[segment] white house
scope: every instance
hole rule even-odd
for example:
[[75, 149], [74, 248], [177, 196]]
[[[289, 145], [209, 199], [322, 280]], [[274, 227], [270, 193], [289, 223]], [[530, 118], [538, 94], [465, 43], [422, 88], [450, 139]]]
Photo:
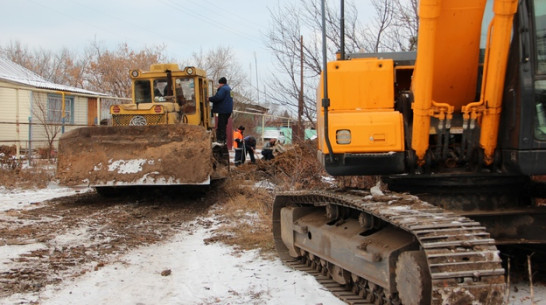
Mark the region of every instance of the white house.
[[83, 126], [99, 125], [100, 119], [100, 100], [105, 94], [53, 83], [46, 80], [29, 70], [5, 58], [0, 57], [0, 145], [16, 146], [18, 155], [21, 151], [39, 148], [47, 148], [53, 138], [53, 145], [57, 146], [57, 141], [61, 134], [71, 129]]

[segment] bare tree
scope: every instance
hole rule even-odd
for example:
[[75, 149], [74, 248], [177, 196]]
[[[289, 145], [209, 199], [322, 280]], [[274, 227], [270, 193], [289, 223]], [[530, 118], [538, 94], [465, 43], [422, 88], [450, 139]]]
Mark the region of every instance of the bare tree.
[[372, 0], [372, 5], [376, 13], [375, 17], [370, 24], [367, 29], [368, 35], [365, 36], [365, 40], [367, 41], [367, 45], [366, 49], [372, 52], [379, 52], [383, 49], [388, 49], [389, 42], [386, 38], [386, 33], [389, 29], [394, 23], [395, 13], [395, 1], [390, 1]]
[[54, 148], [54, 142], [58, 136], [60, 136], [62, 129], [62, 112], [57, 112], [51, 111], [48, 107], [47, 101], [44, 99], [36, 99], [33, 104], [32, 111], [32, 116], [37, 120], [41, 129], [45, 135], [47, 143], [47, 149], [46, 158], [49, 159], [52, 157], [51, 154]]
[[[298, 98], [300, 87], [300, 39], [303, 34], [304, 41], [304, 102], [304, 116], [310, 122], [315, 121], [316, 111], [316, 88], [319, 76], [322, 70], [322, 40], [321, 34], [322, 9], [320, 1], [301, 0], [296, 3], [290, 3], [270, 8], [271, 26], [266, 36], [267, 46], [274, 54], [278, 69], [269, 82], [269, 101], [293, 110], [297, 108]], [[375, 17], [366, 27], [359, 24], [357, 8], [353, 2], [346, 1], [345, 8], [345, 48], [347, 53], [364, 52], [406, 51], [415, 49], [417, 29], [417, 0], [373, 0], [372, 4], [375, 11]], [[326, 33], [328, 58], [333, 59], [335, 53], [340, 50], [340, 17], [339, 9], [332, 5], [326, 5], [325, 10]]]
[[240, 95], [252, 100], [252, 95], [247, 77], [238, 61], [237, 61], [231, 48], [227, 47], [218, 47], [218, 48], [210, 50], [206, 52], [201, 49], [197, 52], [193, 52], [191, 60], [192, 64], [206, 71], [209, 78], [216, 82], [221, 77], [226, 77], [231, 88]]
[[367, 25], [365, 38], [366, 42], [366, 50], [372, 52], [412, 51], [416, 49], [418, 22], [418, 0], [394, 0], [390, 1], [378, 0], [371, 0], [376, 14], [371, 23]]
[[133, 50], [125, 43], [119, 45], [117, 49], [113, 50], [106, 49], [97, 42], [93, 42], [86, 52], [86, 57], [89, 64], [84, 72], [84, 77], [87, 89], [108, 94], [119, 97], [131, 97], [131, 80], [129, 76], [129, 72], [134, 69], [148, 70], [151, 64], [168, 61], [163, 54], [165, 46], [158, 46], [154, 48], [145, 48], [139, 51]]
[[[269, 9], [272, 23], [270, 30], [267, 34], [267, 46], [273, 53], [278, 64], [278, 73], [272, 75], [268, 91], [275, 93], [268, 95], [268, 99], [273, 103], [281, 105], [289, 109], [297, 109], [300, 86], [300, 40], [303, 35], [304, 42], [303, 46], [304, 74], [304, 105], [303, 114], [307, 121], [314, 122], [316, 113], [315, 90], [322, 67], [322, 62], [321, 22], [321, 7], [320, 2], [309, 0], [300, 0], [299, 3], [291, 3]], [[345, 12], [345, 46], [347, 52], [355, 52], [362, 48], [361, 37], [363, 33], [359, 28], [356, 8], [352, 3], [348, 3]], [[331, 6], [326, 6], [326, 34], [329, 57], [340, 50], [340, 31], [339, 10]]]
[[[92, 41], [83, 54], [76, 54], [66, 49], [62, 49], [58, 52], [41, 49], [31, 50], [17, 42], [13, 42], [4, 47], [0, 47], [0, 54], [43, 77], [43, 78], [52, 82], [104, 93], [120, 97], [131, 97], [131, 80], [128, 73], [134, 69], [148, 70], [153, 63], [174, 62], [175, 60], [166, 58], [164, 54], [165, 46], [161, 45], [153, 47], [147, 47], [140, 50], [131, 49], [126, 43], [121, 43], [116, 49], [107, 48], [96, 41]], [[189, 64], [206, 70], [210, 78], [217, 80], [222, 76], [227, 77], [231, 86], [241, 95], [252, 100], [252, 96], [247, 76], [235, 58], [233, 51], [228, 47], [220, 47], [206, 52], [202, 50], [193, 54]]]
[[83, 72], [87, 65], [86, 58], [80, 58], [72, 52], [65, 48], [56, 53], [49, 50], [39, 49], [31, 50], [24, 46], [19, 42], [13, 42], [6, 46], [0, 49], [0, 53], [12, 61], [32, 71], [45, 79], [54, 83], [67, 85], [75, 87], [83, 88], [84, 84]]
[[404, 50], [415, 51], [417, 47], [417, 37], [419, 24], [418, 11], [418, 0], [407, 0], [405, 1], [397, 0], [397, 19], [398, 37], [404, 37], [408, 39], [407, 44], [405, 48], [401, 47], [400, 46], [400, 50]]

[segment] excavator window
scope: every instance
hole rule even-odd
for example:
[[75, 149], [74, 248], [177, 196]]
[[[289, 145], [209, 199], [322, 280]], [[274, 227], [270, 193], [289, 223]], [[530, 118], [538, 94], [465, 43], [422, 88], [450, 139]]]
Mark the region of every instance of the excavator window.
[[536, 120], [535, 137], [539, 140], [546, 140], [546, 114], [545, 110], [546, 106], [546, 2], [539, 0], [534, 0], [534, 10], [535, 14], [534, 19], [535, 24], [536, 50], [536, 72], [535, 91], [536, 111], [537, 115]]
[[139, 104], [140, 103], [150, 103], [152, 102], [150, 81], [148, 80], [136, 80], [134, 83], [134, 91], [135, 103]]

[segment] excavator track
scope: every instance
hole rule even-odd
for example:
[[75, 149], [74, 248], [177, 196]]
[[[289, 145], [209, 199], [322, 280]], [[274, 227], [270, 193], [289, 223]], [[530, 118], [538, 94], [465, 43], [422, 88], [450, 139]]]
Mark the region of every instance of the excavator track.
[[[276, 195], [273, 214], [273, 229], [276, 247], [280, 257], [287, 265], [317, 276], [317, 280], [341, 299], [349, 304], [404, 304], [413, 303], [413, 284], [410, 283], [410, 292], [405, 292], [406, 296], [399, 298], [400, 291], [407, 289], [396, 284], [396, 289], [381, 286], [364, 277], [355, 276], [355, 271], [347, 270], [353, 279], [341, 285], [332, 275], [340, 270], [331, 270], [336, 261], [323, 262], [329, 256], [325, 253], [312, 253], [308, 250], [300, 250], [298, 258], [291, 254], [282, 238], [282, 227], [281, 210], [286, 207], [302, 207], [324, 209], [329, 206], [341, 207], [359, 213], [372, 216], [382, 222], [383, 226], [394, 227], [405, 231], [413, 240], [413, 248], [418, 247], [419, 253], [423, 253], [428, 271], [417, 282], [430, 287], [430, 291], [424, 291], [417, 286], [416, 291], [431, 296], [417, 296], [417, 299], [430, 300], [430, 304], [502, 304], [505, 287], [504, 270], [494, 241], [484, 227], [477, 222], [422, 201], [411, 195], [398, 193], [376, 194], [359, 190], [357, 191], [307, 191], [285, 192]], [[407, 259], [412, 256], [401, 253], [396, 257], [408, 265], [397, 276], [405, 277], [409, 273], [419, 273], [419, 267], [412, 266], [414, 259]], [[403, 251], [409, 254], [418, 251]], [[355, 248], [355, 255], [360, 250]]]
[[315, 266], [310, 263], [306, 263], [306, 261], [301, 259], [294, 260], [289, 260], [283, 261], [286, 265], [296, 270], [302, 271], [314, 276], [317, 281], [324, 287], [337, 297], [348, 304], [353, 305], [373, 305], [373, 302], [368, 302], [362, 298], [362, 297], [331, 279], [328, 275], [323, 274], [321, 271], [317, 270], [317, 266]]

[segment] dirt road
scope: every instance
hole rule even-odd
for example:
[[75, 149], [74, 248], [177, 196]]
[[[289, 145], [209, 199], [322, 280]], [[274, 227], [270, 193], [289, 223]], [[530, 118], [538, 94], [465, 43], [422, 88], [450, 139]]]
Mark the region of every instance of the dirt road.
[[135, 247], [158, 242], [180, 232], [183, 223], [205, 214], [209, 207], [216, 202], [214, 193], [208, 194], [196, 193], [192, 189], [193, 197], [183, 190], [175, 192], [165, 193], [156, 190], [156, 194], [145, 196], [134, 194], [113, 198], [104, 198], [93, 192], [55, 199], [37, 204], [38, 208], [10, 210], [2, 213], [0, 225], [0, 245], [17, 246], [35, 246], [36, 248], [23, 255], [14, 257], [13, 262], [8, 268], [0, 266], [0, 298], [17, 293], [37, 292], [48, 284], [55, 284], [100, 268]]

